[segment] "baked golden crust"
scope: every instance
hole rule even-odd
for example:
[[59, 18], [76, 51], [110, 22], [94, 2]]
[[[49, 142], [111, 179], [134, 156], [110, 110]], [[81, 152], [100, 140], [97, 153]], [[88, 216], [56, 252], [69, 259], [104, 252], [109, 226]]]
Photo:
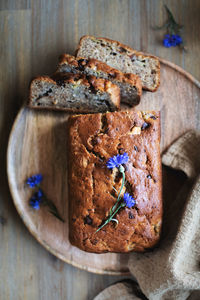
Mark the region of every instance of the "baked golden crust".
[[[60, 86], [66, 83], [68, 84], [79, 85], [84, 85], [96, 91], [108, 93], [112, 102], [115, 106], [117, 111], [120, 107], [120, 91], [119, 87], [108, 80], [100, 78], [96, 78], [95, 76], [86, 76], [82, 74], [62, 73], [55, 73], [52, 77], [46, 76], [40, 76], [33, 79], [30, 85], [29, 104], [30, 107], [35, 108], [43, 109], [43, 107], [38, 107], [34, 106], [33, 91], [35, 82], [38, 81], [50, 83], [56, 86]], [[70, 108], [57, 108], [56, 105], [47, 106], [44, 108], [48, 109], [59, 110], [69, 111], [71, 111], [70, 112], [74, 110]], [[78, 110], [73, 111], [78, 112]], [[82, 111], [79, 108], [80, 112]]]
[[[69, 201], [70, 209], [69, 218], [70, 226], [69, 235], [71, 243], [83, 250], [96, 253], [113, 252], [143, 251], [154, 246], [159, 240], [162, 216], [162, 195], [160, 147], [160, 123], [159, 112], [132, 112], [123, 112], [89, 115], [75, 116], [69, 117]], [[106, 166], [106, 161], [111, 157], [122, 152], [127, 152], [129, 156], [129, 160], [126, 166], [126, 189], [136, 200], [136, 207], [130, 208], [122, 208], [116, 216], [119, 222], [118, 224], [111, 222], [96, 233], [95, 232], [108, 215], [110, 209], [116, 201], [116, 196], [112, 187], [119, 190], [122, 180], [118, 173], [117, 169], [109, 170]]]
[[84, 40], [85, 39], [89, 38], [91, 39], [105, 41], [115, 44], [121, 49], [121, 53], [123, 54], [123, 52], [129, 52], [127, 53], [130, 57], [131, 55], [139, 57], [143, 59], [148, 58], [146, 57], [151, 58], [155, 60], [156, 64], [157, 79], [156, 86], [153, 88], [149, 88], [146, 86], [142, 86], [143, 89], [153, 92], [155, 92], [158, 88], [160, 84], [160, 64], [159, 59], [155, 56], [137, 51], [128, 46], [123, 44], [118, 41], [102, 37], [96, 37], [88, 35], [85, 35], [81, 37], [77, 50], [75, 51], [76, 55], [79, 55], [80, 48], [82, 47], [82, 43]]
[[97, 71], [101, 71], [108, 74], [114, 79], [117, 81], [130, 84], [131, 85], [136, 87], [138, 91], [138, 96], [140, 97], [142, 93], [142, 86], [140, 78], [136, 75], [131, 73], [123, 73], [120, 71], [116, 69], [112, 68], [106, 64], [100, 61], [93, 58], [90, 58], [86, 59], [82, 57], [75, 57], [71, 55], [67, 54], [62, 54], [59, 59], [59, 66], [61, 66], [65, 64], [68, 64], [81, 69], [81, 67], [87, 68], [87, 67], [93, 70]]

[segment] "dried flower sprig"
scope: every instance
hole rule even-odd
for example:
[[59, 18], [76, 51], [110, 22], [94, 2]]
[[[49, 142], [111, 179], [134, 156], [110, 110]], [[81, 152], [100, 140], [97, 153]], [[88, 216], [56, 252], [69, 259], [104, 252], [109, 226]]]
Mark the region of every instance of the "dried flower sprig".
[[41, 205], [48, 206], [49, 210], [49, 212], [59, 219], [60, 221], [65, 222], [61, 216], [60, 215], [56, 207], [53, 203], [53, 202], [48, 199], [47, 198], [44, 193], [40, 187], [40, 183], [42, 182], [43, 178], [44, 177], [40, 174], [37, 174], [30, 177], [26, 180], [27, 186], [28, 184], [30, 188], [36, 188], [36, 190], [31, 198], [30, 197], [29, 204], [33, 209], [38, 210], [39, 210]]
[[[106, 221], [98, 228], [96, 232], [100, 230], [111, 221], [116, 221], [114, 222], [118, 223], [118, 219], [114, 219], [114, 217], [120, 209], [126, 206], [129, 208], [135, 206], [136, 202], [134, 198], [128, 193], [124, 193], [123, 199], [122, 200], [121, 194], [125, 184], [125, 169], [123, 165], [127, 163], [129, 159], [129, 155], [125, 152], [124, 154], [120, 155], [119, 154], [110, 158], [106, 164], [108, 169], [118, 168], [119, 171], [122, 175], [122, 182], [120, 190], [118, 194], [116, 202], [110, 210], [109, 215]], [[116, 192], [117, 192], [114, 187], [113, 187]]]
[[183, 40], [181, 36], [181, 31], [183, 27], [183, 25], [181, 25], [176, 22], [174, 17], [172, 13], [166, 5], [163, 6], [165, 7], [167, 14], [168, 18], [166, 22], [163, 26], [157, 26], [153, 29], [157, 29], [157, 30], [166, 28], [167, 32], [164, 36], [163, 43], [164, 46], [168, 48], [173, 47], [179, 46], [182, 50], [186, 51], [186, 49]]

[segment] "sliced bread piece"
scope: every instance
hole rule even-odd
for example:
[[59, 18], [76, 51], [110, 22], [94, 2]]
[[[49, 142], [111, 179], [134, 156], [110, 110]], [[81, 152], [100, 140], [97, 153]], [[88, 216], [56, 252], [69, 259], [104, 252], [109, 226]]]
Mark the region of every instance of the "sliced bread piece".
[[98, 79], [93, 76], [86, 76], [81, 74], [64, 73], [55, 74], [52, 78], [45, 76], [36, 78], [31, 82], [30, 89], [29, 107], [37, 108], [69, 111], [79, 113], [98, 112], [115, 111], [119, 109], [120, 105], [120, 90], [118, 86], [105, 79]]
[[139, 104], [142, 91], [142, 86], [140, 78], [136, 75], [128, 73], [126, 74], [120, 71], [115, 69], [100, 61], [95, 59], [85, 59], [81, 57], [75, 57], [68, 54], [63, 54], [59, 60], [59, 64], [57, 72], [64, 72], [79, 73], [87, 75], [92, 75], [98, 78], [102, 78], [107, 79], [117, 85], [120, 89], [121, 102], [125, 103], [132, 106]]
[[98, 38], [91, 36], [86, 35], [81, 38], [79, 44], [76, 55], [79, 57], [94, 58], [104, 62], [110, 66], [119, 70], [125, 73], [132, 73], [137, 75], [141, 78], [143, 90], [144, 89], [151, 91], [156, 91], [159, 85], [160, 81], [160, 65], [159, 61], [156, 57], [152, 56], [146, 55], [131, 48], [117, 41], [115, 41], [105, 38]]

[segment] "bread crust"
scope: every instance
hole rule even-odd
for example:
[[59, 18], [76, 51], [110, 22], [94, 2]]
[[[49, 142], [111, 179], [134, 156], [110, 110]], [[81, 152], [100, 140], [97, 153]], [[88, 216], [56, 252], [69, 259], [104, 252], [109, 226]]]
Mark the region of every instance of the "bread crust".
[[112, 68], [106, 64], [96, 59], [92, 58], [84, 59], [86, 58], [80, 57], [75, 57], [71, 55], [67, 54], [62, 54], [59, 58], [59, 67], [65, 64], [68, 64], [73, 66], [77, 68], [82, 67], [86, 68], [87, 67], [93, 70], [97, 71], [101, 71], [108, 74], [109, 75], [114, 79], [117, 81], [130, 84], [131, 85], [136, 87], [138, 92], [138, 96], [141, 97], [142, 91], [142, 86], [141, 79], [137, 75], [130, 73], [124, 73], [116, 69]]
[[69, 84], [80, 85], [84, 85], [88, 87], [88, 88], [92, 87], [92, 89], [102, 92], [108, 93], [110, 96], [112, 102], [116, 108], [116, 110], [119, 110], [120, 106], [120, 91], [119, 87], [108, 80], [100, 78], [96, 78], [95, 76], [86, 76], [82, 74], [62, 73], [55, 73], [52, 77], [46, 76], [40, 76], [33, 79], [30, 85], [29, 101], [28, 105], [32, 108], [42, 109], [61, 110], [71, 112], [82, 112], [81, 109], [63, 108], [59, 108], [55, 106], [57, 105], [51, 106], [40, 107], [38, 106], [34, 106], [32, 96], [32, 91], [34, 88], [35, 81], [42, 81], [50, 83], [56, 85]]
[[153, 58], [157, 63], [157, 69], [158, 79], [156, 87], [151, 89], [145, 86], [143, 86], [143, 89], [153, 92], [155, 92], [158, 88], [160, 84], [160, 63], [158, 57], [149, 54], [145, 54], [142, 52], [137, 51], [133, 49], [127, 45], [123, 44], [118, 41], [102, 37], [96, 37], [88, 35], [85, 35], [81, 37], [79, 43], [77, 50], [75, 52], [77, 56], [81, 47], [82, 43], [83, 40], [88, 38], [93, 39], [101, 39], [102, 41], [106, 41], [111, 43], [115, 43], [115, 44], [123, 49], [127, 50], [127, 51], [131, 52], [130, 55], [134, 54], [136, 56], [140, 56], [144, 58], [148, 57], [149, 58]]
[[[68, 121], [69, 149], [69, 171], [68, 175], [69, 193], [69, 221], [70, 225], [69, 236], [71, 243], [76, 246], [85, 251], [98, 253], [109, 252], [124, 252], [137, 251], [141, 252], [153, 247], [159, 241], [162, 218], [162, 184], [160, 150], [160, 121], [159, 112], [142, 112], [130, 111], [128, 112], [119, 112], [102, 114], [75, 116], [71, 116]], [[95, 232], [108, 215], [110, 209], [116, 201], [116, 195], [114, 192], [113, 185], [118, 191], [121, 185], [121, 178], [116, 170], [111, 171], [106, 168], [106, 161], [118, 153], [127, 152], [129, 156], [129, 161], [126, 165], [126, 176], [128, 192], [136, 199], [136, 207], [121, 209], [115, 217], [118, 221], [118, 224], [111, 222], [104, 227], [99, 232]]]

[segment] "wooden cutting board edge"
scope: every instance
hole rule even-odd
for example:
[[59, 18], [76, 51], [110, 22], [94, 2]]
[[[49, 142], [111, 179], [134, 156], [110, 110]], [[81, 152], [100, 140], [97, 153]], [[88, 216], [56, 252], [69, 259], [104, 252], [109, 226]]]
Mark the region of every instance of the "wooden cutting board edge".
[[[88, 271], [96, 274], [107, 275], [122, 275], [126, 276], [131, 274], [128, 272], [120, 272], [109, 270], [102, 270], [104, 271], [94, 268], [93, 268], [78, 264], [65, 258], [62, 254], [57, 251], [56, 251], [36, 234], [28, 221], [28, 220], [25, 215], [22, 214], [20, 207], [15, 199], [16, 196], [10, 179], [11, 175], [10, 154], [11, 156], [10, 150], [10, 146], [12, 143], [13, 133], [15, 130], [16, 125], [21, 116], [22, 112], [23, 112], [24, 106], [23, 106], [18, 113], [11, 130], [8, 141], [7, 154], [7, 167], [8, 183], [9, 187], [16, 209], [29, 231], [39, 243], [51, 253], [63, 261], [71, 265], [80, 269]], [[186, 77], [191, 81], [199, 88], [200, 88], [200, 82], [196, 79], [189, 73], [180, 67], [175, 64], [164, 59], [158, 57], [160, 63], [164, 64], [174, 69]]]

